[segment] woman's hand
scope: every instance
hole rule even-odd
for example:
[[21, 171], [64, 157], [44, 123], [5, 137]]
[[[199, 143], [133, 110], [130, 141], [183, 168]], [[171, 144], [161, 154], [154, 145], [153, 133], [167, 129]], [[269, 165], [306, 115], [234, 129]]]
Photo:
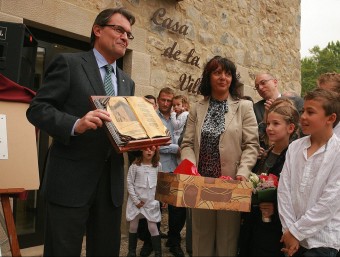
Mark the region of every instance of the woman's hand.
[[145, 203], [142, 201], [140, 203], [135, 206], [138, 208], [139, 208], [143, 207]]
[[237, 175], [236, 178], [236, 180], [243, 181], [247, 181], [247, 178], [241, 175]]

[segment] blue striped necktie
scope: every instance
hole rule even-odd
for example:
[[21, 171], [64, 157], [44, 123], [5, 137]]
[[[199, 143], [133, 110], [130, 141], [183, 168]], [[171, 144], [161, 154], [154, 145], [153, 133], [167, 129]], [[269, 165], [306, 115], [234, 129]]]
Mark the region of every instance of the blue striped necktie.
[[112, 67], [110, 64], [108, 64], [104, 66], [106, 70], [106, 72], [104, 80], [104, 87], [107, 95], [110, 96], [115, 96], [115, 92], [114, 90], [111, 76], [113, 68]]

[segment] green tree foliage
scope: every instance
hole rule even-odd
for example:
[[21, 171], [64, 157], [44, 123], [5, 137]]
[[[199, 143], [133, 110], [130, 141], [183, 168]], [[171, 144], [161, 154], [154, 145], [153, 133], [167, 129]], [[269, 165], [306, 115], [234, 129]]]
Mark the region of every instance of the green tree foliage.
[[330, 42], [323, 50], [318, 46], [313, 47], [310, 51], [311, 55], [310, 57], [306, 57], [301, 60], [301, 74], [302, 96], [306, 94], [305, 93], [315, 88], [317, 79], [321, 74], [328, 72], [335, 72], [340, 73], [340, 41]]

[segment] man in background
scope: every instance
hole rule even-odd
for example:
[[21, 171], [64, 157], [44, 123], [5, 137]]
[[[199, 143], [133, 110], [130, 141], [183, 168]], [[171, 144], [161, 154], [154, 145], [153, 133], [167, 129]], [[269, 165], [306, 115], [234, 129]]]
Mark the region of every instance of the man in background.
[[261, 73], [256, 76], [254, 90], [256, 90], [262, 98], [263, 99], [254, 104], [254, 110], [258, 124], [259, 124], [264, 121], [263, 120], [266, 106], [269, 107], [275, 99], [281, 96], [281, 95], [278, 89], [278, 81], [275, 77], [268, 73]]
[[[167, 87], [160, 90], [157, 100], [158, 106], [158, 114], [161, 119], [163, 123], [167, 128], [171, 135], [172, 141], [171, 145], [160, 147], [160, 160], [162, 164], [163, 171], [168, 172], [173, 172], [177, 166], [177, 158], [180, 153], [180, 147], [174, 143], [174, 137], [173, 133], [174, 129], [171, 123], [170, 117], [173, 99], [175, 94], [171, 88]], [[181, 247], [181, 237], [180, 233], [183, 228], [185, 224], [186, 216], [186, 208], [168, 205], [168, 226], [169, 224], [168, 239], [166, 245], [168, 247], [170, 247], [170, 252], [176, 257], [184, 257], [184, 253]]]
[[158, 109], [157, 102], [156, 98], [152, 95], [145, 95], [144, 97], [152, 104], [155, 110], [156, 110]]

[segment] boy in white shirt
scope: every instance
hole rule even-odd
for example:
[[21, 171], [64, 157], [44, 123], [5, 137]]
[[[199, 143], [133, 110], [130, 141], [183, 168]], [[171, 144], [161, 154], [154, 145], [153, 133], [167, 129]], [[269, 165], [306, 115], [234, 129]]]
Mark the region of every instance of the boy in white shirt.
[[318, 88], [305, 95], [304, 109], [300, 119], [303, 134], [309, 135], [291, 143], [287, 151], [285, 163], [280, 178], [278, 189], [278, 208], [283, 230], [283, 235], [281, 240], [286, 247], [281, 250], [290, 256], [336, 256], [340, 245], [340, 140], [333, 132], [333, 127], [339, 122], [340, 114], [340, 99], [337, 93]]
[[[317, 80], [318, 87], [332, 91], [340, 94], [340, 73], [337, 73], [333, 72], [331, 73], [325, 73], [320, 75]], [[333, 130], [336, 135], [340, 138], [340, 123], [338, 123], [334, 128]]]

